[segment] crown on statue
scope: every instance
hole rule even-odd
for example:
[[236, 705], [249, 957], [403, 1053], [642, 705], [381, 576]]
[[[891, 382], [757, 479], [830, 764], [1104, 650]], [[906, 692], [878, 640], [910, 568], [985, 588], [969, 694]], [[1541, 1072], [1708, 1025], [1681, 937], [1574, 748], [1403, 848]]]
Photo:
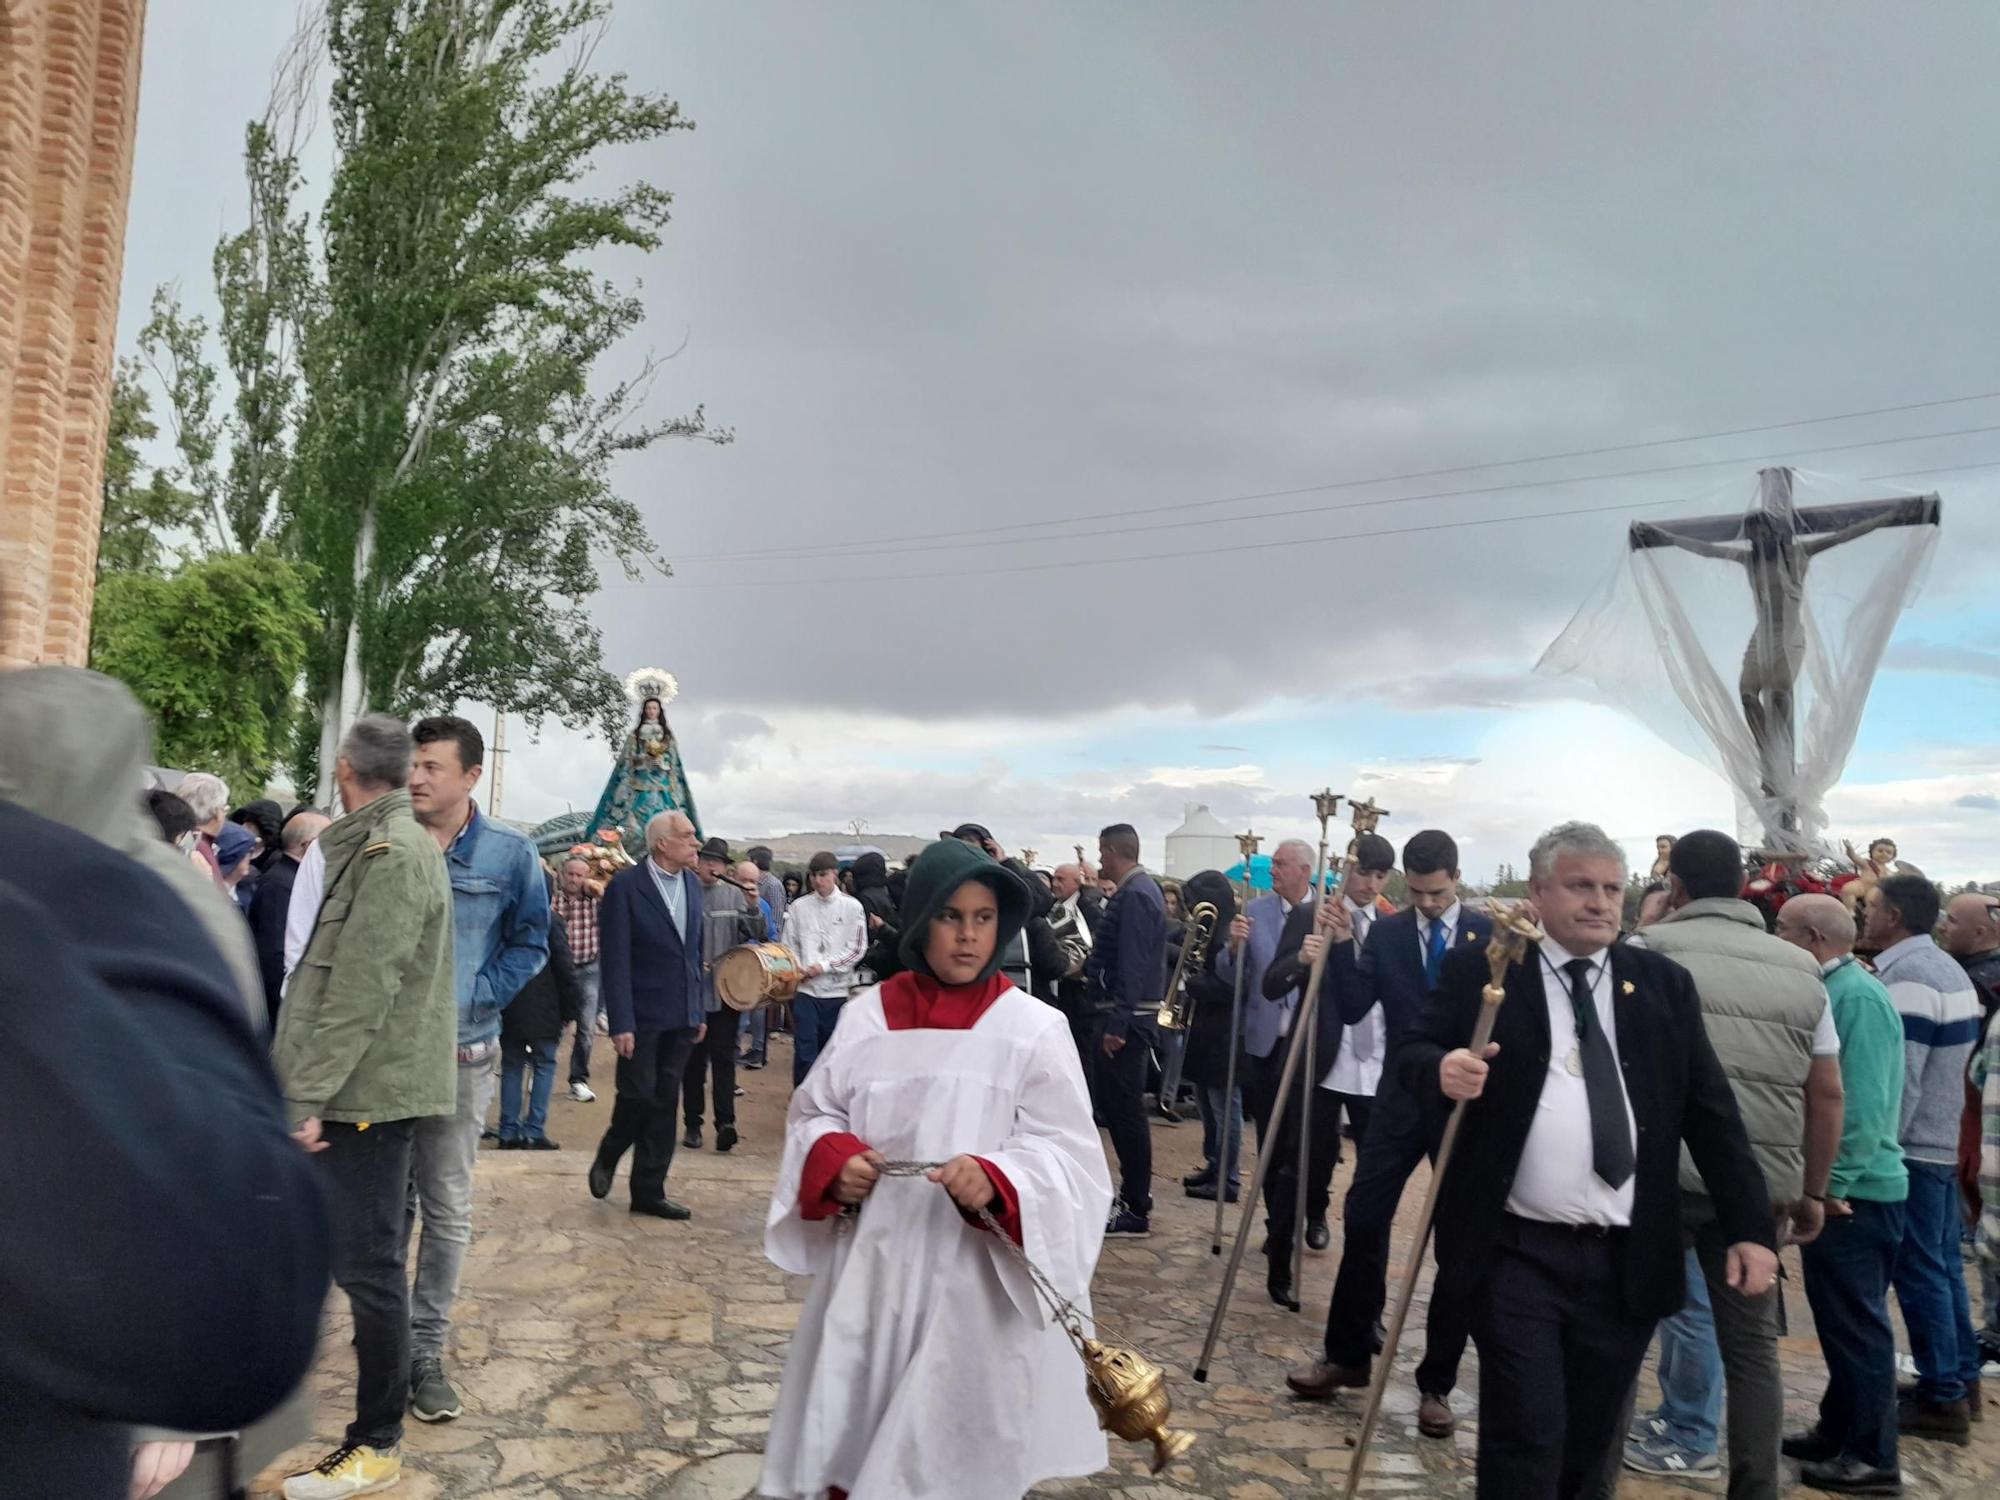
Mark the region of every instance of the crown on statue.
[[624, 685], [628, 698], [636, 705], [641, 705], [649, 698], [658, 698], [664, 707], [677, 696], [678, 687], [675, 675], [663, 669], [646, 667], [635, 670], [625, 678]]

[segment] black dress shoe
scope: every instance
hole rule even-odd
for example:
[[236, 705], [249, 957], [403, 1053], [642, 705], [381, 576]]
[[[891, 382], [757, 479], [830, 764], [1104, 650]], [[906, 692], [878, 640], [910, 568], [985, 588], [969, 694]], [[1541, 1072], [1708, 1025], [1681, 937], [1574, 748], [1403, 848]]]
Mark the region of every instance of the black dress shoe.
[[1216, 1181], [1216, 1172], [1206, 1167], [1201, 1170], [1182, 1178], [1183, 1187], [1189, 1189], [1211, 1185]]
[[723, 1126], [718, 1128], [715, 1146], [715, 1150], [719, 1153], [730, 1152], [737, 1143], [739, 1138], [738, 1133], [734, 1126]]
[[1781, 1451], [1784, 1457], [1815, 1463], [1833, 1460], [1840, 1455], [1840, 1443], [1816, 1425], [1801, 1432], [1786, 1437], [1782, 1440]]
[[685, 1132], [682, 1141], [683, 1147], [690, 1149], [700, 1149], [703, 1143], [701, 1130], [699, 1126], [689, 1126]]
[[1842, 1455], [1825, 1461], [1803, 1463], [1800, 1469], [1800, 1483], [1808, 1487], [1840, 1493], [1891, 1496], [1902, 1495], [1902, 1483], [1899, 1469], [1878, 1469], [1851, 1455]]
[[[1217, 1198], [1216, 1184], [1212, 1180], [1206, 1183], [1188, 1186], [1184, 1190], [1186, 1198], [1212, 1202]], [[1226, 1189], [1225, 1202], [1235, 1204], [1239, 1197], [1239, 1187], [1232, 1186]]]
[[667, 1199], [663, 1199], [655, 1203], [644, 1204], [636, 1203], [631, 1205], [630, 1212], [636, 1215], [645, 1215], [673, 1221], [685, 1221], [691, 1219], [691, 1209]]
[[607, 1197], [611, 1187], [616, 1164], [612, 1162], [606, 1162], [601, 1157], [593, 1159], [588, 1175], [589, 1191], [594, 1198], [601, 1200]]
[[1289, 1267], [1280, 1262], [1272, 1262], [1267, 1271], [1267, 1292], [1275, 1304], [1294, 1312], [1300, 1311], [1300, 1305], [1294, 1294]]
[[498, 1143], [498, 1149], [504, 1151], [525, 1149], [527, 1142], [521, 1138], [501, 1138]]
[[1330, 1231], [1325, 1218], [1319, 1218], [1310, 1223], [1307, 1230], [1306, 1243], [1309, 1249], [1315, 1251], [1325, 1251], [1330, 1243]]
[[537, 1151], [555, 1151], [560, 1149], [559, 1144], [545, 1136], [539, 1136], [525, 1140], [522, 1144], [525, 1149]]

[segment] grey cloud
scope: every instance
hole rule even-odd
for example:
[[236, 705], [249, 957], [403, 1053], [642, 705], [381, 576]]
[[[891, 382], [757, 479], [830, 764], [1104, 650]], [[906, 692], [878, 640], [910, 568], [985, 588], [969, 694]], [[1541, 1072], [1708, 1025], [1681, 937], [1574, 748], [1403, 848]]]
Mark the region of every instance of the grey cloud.
[[1978, 793], [1969, 793], [1959, 797], [1953, 802], [1954, 807], [1979, 811], [2000, 811], [2000, 798], [1990, 794]]
[[[984, 536], [960, 551], [866, 555], [827, 544], [1149, 507], [1641, 440], [1987, 388], [2000, 222], [1976, 192], [2000, 118], [1989, 75], [2000, 17], [1971, 10], [1831, 12], [1802, 4], [1469, 12], [1440, 27], [1402, 8], [1074, 6], [1031, 0], [1005, 10], [861, 2], [836, 8], [742, 0], [729, 6], [619, 5], [600, 55], [682, 101], [701, 128], [609, 165], [672, 189], [678, 216], [657, 256], [609, 256], [597, 270], [645, 283], [650, 345], [690, 344], [659, 382], [661, 412], [702, 402], [740, 438], [730, 449], [667, 447], [626, 459], [617, 475], [678, 567], [675, 580], [608, 584], [591, 605], [616, 670], [656, 659], [679, 673], [688, 702], [737, 704], [759, 716], [826, 706], [935, 718], [998, 711], [1062, 722], [1129, 705], [1206, 714], [1354, 692], [1389, 710], [1519, 708], [1564, 695], [1526, 671], [1613, 557], [1627, 506], [1702, 493], [1721, 470], [1252, 521], [1248, 512], [1760, 452], [1788, 438], [1745, 440], [1132, 519], [1237, 518], [1199, 529], [1066, 540]], [[176, 276], [201, 286], [217, 230], [240, 215], [242, 122], [257, 112], [289, 9], [222, 0], [148, 15], [146, 95], [122, 308], [128, 349], [153, 285]], [[1588, 505], [1606, 515], [1329, 541], [1348, 534]], [[1871, 468], [1991, 456], [1962, 443], [1842, 456]], [[1931, 597], [1981, 585], [1971, 550], [1940, 554]], [[701, 561], [703, 554], [802, 544], [804, 558]], [[1813, 69], [1770, 74], [1803, 33], [1816, 38]], [[1821, 442], [1897, 429], [1827, 428]]]
[[1884, 666], [1890, 669], [1992, 678], [2000, 678], [2000, 654], [1922, 641], [1894, 643], [1885, 654]]

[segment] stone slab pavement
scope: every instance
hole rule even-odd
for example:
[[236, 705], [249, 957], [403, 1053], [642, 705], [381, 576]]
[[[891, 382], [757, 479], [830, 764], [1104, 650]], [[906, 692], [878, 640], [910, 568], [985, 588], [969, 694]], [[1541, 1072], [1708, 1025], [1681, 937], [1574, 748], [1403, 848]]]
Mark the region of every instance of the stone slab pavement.
[[[773, 1269], [761, 1255], [761, 1231], [790, 1087], [788, 1042], [774, 1035], [769, 1069], [743, 1074], [736, 1152], [678, 1151], [669, 1190], [695, 1210], [689, 1225], [634, 1218], [625, 1211], [623, 1173], [606, 1203], [588, 1198], [584, 1171], [610, 1111], [609, 1067], [601, 1067], [602, 1098], [579, 1106], [559, 1090], [549, 1129], [561, 1152], [481, 1152], [470, 1248], [448, 1369], [465, 1400], [465, 1416], [447, 1425], [408, 1424], [402, 1500], [492, 1496], [520, 1500], [588, 1500], [609, 1495], [664, 1500], [731, 1500], [752, 1495], [786, 1348], [806, 1285]], [[1156, 1211], [1150, 1240], [1107, 1243], [1093, 1290], [1101, 1318], [1167, 1367], [1177, 1424], [1199, 1434], [1195, 1450], [1160, 1476], [1149, 1475], [1140, 1449], [1114, 1441], [1112, 1467], [1094, 1478], [1046, 1485], [1037, 1495], [1270, 1500], [1340, 1493], [1360, 1412], [1358, 1392], [1328, 1405], [1296, 1402], [1283, 1390], [1283, 1372], [1316, 1349], [1339, 1249], [1309, 1258], [1301, 1315], [1270, 1305], [1253, 1241], [1206, 1386], [1191, 1380], [1225, 1264], [1209, 1252], [1213, 1207], [1183, 1198], [1177, 1180], [1199, 1164], [1199, 1124], [1155, 1127]], [[1438, 1443], [1415, 1432], [1415, 1348], [1400, 1358], [1361, 1488], [1366, 1495], [1471, 1495], [1476, 1353], [1468, 1353], [1456, 1439]], [[353, 1364], [345, 1299], [335, 1290], [308, 1394], [315, 1438], [266, 1469], [251, 1490], [265, 1496], [336, 1443], [352, 1410]], [[1905, 1442], [1906, 1493], [1949, 1500], [1991, 1496], [2000, 1470], [2000, 1412], [1967, 1448]], [[1793, 1253], [1785, 1293], [1791, 1330], [1782, 1351], [1792, 1425], [1810, 1421], [1823, 1376]], [[1721, 1483], [1682, 1485], [1627, 1475], [1620, 1493], [1648, 1500], [1721, 1493]], [[1410, 1320], [1419, 1346], [1425, 1278]], [[1351, 1164], [1351, 1145], [1335, 1186], [1336, 1211]], [[1406, 1196], [1406, 1221], [1421, 1198], [1421, 1176]], [[1398, 1226], [1397, 1260], [1407, 1253], [1407, 1223]]]

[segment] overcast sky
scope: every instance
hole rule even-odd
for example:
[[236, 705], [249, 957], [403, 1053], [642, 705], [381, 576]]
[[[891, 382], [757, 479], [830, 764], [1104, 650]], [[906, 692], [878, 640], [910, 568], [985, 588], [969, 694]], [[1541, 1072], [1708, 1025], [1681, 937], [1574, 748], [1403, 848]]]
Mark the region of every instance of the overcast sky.
[[[1309, 830], [1311, 790], [1371, 791], [1393, 813], [1384, 833], [1450, 827], [1479, 877], [1561, 817], [1595, 818], [1639, 852], [1657, 831], [1733, 823], [1726, 785], [1623, 717], [1528, 669], [1618, 557], [1625, 521], [1750, 494], [1760, 462], [1909, 481], [1945, 496], [1945, 541], [1878, 683], [1833, 814], [1838, 835], [1896, 834], [1907, 856], [1941, 878], [2000, 877], [2000, 394], [1999, 342], [2000, 14], [1987, 7], [1185, 4], [623, 3], [599, 55], [683, 103], [699, 129], [609, 165], [671, 189], [678, 215], [659, 254], [610, 266], [644, 285], [652, 348], [685, 347], [656, 391], [661, 413], [704, 403], [735, 445], [655, 448], [620, 475], [677, 568], [674, 580], [608, 584], [593, 605], [614, 671], [656, 664], [679, 674], [674, 720], [705, 826], [733, 836], [845, 825], [919, 834], [978, 817], [1012, 847], [1064, 850], [1117, 818], [1139, 825], [1150, 861], [1190, 800], [1270, 836]], [[154, 285], [178, 277], [204, 297], [214, 237], [243, 213], [237, 150], [291, 18], [270, 0], [151, 7], [122, 321], [128, 351]], [[503, 812], [529, 819], [596, 802], [610, 747], [556, 728], [512, 731]], [[1703, 441], [1660, 440], [1836, 418]]]

